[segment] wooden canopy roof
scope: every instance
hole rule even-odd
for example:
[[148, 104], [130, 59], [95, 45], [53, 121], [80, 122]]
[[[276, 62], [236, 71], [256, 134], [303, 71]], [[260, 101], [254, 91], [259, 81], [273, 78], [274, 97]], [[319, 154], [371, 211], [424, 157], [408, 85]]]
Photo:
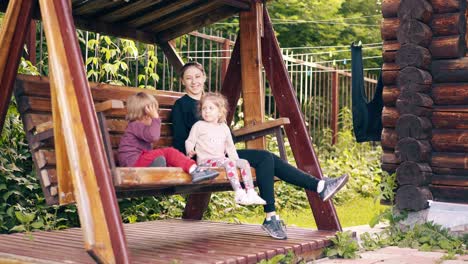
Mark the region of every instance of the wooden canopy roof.
[[[75, 24], [77, 28], [92, 31], [124, 38], [134, 39], [147, 43], [162, 43], [190, 32], [196, 29], [216, 22], [234, 15], [243, 10], [250, 10], [251, 0], [72, 0], [72, 11]], [[4, 12], [8, 4], [9, 0], [5, 1], [0, 1], [0, 11]], [[33, 19], [40, 19], [40, 14], [39, 10], [34, 10]]]

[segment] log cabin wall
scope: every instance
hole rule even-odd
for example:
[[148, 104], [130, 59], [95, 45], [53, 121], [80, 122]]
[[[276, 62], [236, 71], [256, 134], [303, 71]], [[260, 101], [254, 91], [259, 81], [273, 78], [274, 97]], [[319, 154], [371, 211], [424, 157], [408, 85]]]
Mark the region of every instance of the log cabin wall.
[[426, 207], [428, 199], [443, 201], [468, 203], [468, 57], [466, 57], [466, 0], [383, 0], [382, 5], [383, 20], [381, 29], [383, 44], [383, 75], [384, 88], [383, 92], [384, 108], [382, 116], [383, 125], [382, 140], [383, 153], [382, 160], [382, 168], [390, 173], [396, 172], [398, 187], [396, 194], [396, 206], [400, 209], [420, 210]]

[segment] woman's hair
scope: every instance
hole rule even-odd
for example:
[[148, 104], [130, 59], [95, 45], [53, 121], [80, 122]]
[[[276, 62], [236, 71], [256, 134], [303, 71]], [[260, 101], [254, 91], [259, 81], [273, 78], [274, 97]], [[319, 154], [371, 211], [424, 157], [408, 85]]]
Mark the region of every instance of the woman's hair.
[[131, 121], [137, 120], [142, 118], [146, 115], [145, 108], [147, 106], [151, 105], [155, 105], [155, 106], [157, 110], [159, 106], [157, 101], [153, 95], [148, 94], [144, 92], [140, 92], [131, 96], [127, 99], [127, 111], [126, 120]]
[[219, 108], [220, 116], [219, 120], [217, 121], [220, 123], [226, 123], [228, 103], [227, 100], [224, 96], [219, 93], [214, 93], [208, 92], [210, 93], [206, 93], [202, 96], [200, 101], [198, 105], [199, 109], [200, 116], [203, 116], [201, 115], [202, 111], [202, 108], [205, 102], [209, 101], [211, 102]]
[[206, 75], [203, 65], [195, 61], [191, 61], [183, 65], [179, 72], [180, 79], [181, 78], [183, 78], [185, 72], [188, 68], [193, 67], [197, 68], [198, 69], [205, 75]]

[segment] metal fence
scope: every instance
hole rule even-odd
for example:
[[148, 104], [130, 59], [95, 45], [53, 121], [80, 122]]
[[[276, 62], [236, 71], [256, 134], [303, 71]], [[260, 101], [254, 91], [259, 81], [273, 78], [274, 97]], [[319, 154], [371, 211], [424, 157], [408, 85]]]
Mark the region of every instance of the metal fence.
[[[111, 38], [90, 32], [78, 31], [89, 80], [94, 81], [116, 83], [132, 86], [175, 91], [183, 91], [177, 73], [157, 46], [144, 44], [121, 39]], [[342, 67], [333, 66], [331, 61], [314, 62], [313, 57], [307, 54], [294, 54], [290, 49], [283, 49], [283, 58], [288, 71], [311, 136], [317, 144], [316, 139], [320, 137], [325, 129], [331, 129], [336, 134], [343, 120], [339, 119], [338, 113], [344, 108], [351, 109], [351, 75], [349, 70]], [[206, 87], [207, 91], [219, 91], [227, 68], [236, 36], [232, 35], [226, 36], [221, 32], [210, 29], [203, 29], [198, 32], [193, 32], [177, 39], [173, 43], [184, 61], [194, 60], [203, 64], [208, 76]], [[45, 48], [45, 39], [41, 24], [38, 24], [36, 32], [36, 51], [38, 55], [31, 59], [36, 61], [41, 74], [47, 75], [47, 52]], [[265, 114], [269, 117], [278, 117], [274, 99], [264, 75], [263, 87], [265, 94]], [[377, 75], [368, 73], [365, 78], [365, 88], [369, 101], [373, 96], [377, 81]], [[117, 75], [111, 70], [117, 68]]]

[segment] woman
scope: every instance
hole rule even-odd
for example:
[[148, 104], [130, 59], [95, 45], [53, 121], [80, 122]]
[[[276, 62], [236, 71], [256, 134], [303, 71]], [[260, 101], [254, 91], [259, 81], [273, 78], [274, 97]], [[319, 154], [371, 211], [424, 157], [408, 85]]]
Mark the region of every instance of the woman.
[[[271, 237], [278, 239], [286, 239], [287, 237], [283, 222], [276, 213], [274, 194], [274, 176], [275, 176], [287, 182], [318, 193], [323, 201], [327, 201], [340, 189], [344, 186], [348, 179], [348, 175], [344, 175], [338, 178], [328, 178], [320, 180], [288, 164], [276, 155], [264, 150], [255, 150], [246, 149], [237, 151], [240, 158], [248, 161], [252, 167], [256, 168], [256, 180], [260, 191], [260, 195], [266, 202], [264, 209], [266, 216], [264, 221], [262, 227]], [[188, 62], [180, 69], [180, 75], [182, 84], [185, 88], [186, 95], [176, 101], [173, 107], [171, 116], [173, 127], [173, 146], [182, 152], [186, 154], [185, 143], [192, 127], [200, 118], [197, 112], [197, 105], [203, 94], [206, 80], [206, 75], [203, 66], [196, 62]]]

